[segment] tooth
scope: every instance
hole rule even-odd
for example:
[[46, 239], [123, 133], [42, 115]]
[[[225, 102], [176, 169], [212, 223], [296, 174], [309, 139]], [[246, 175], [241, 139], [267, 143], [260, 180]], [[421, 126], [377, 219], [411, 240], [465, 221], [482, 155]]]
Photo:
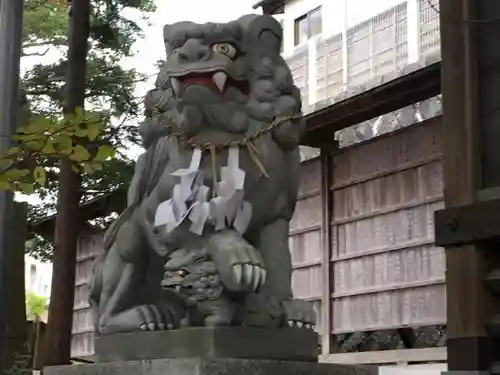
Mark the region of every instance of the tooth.
[[246, 281], [250, 286], [252, 282], [253, 271], [253, 267], [249, 264], [245, 264], [244, 267], [245, 277]]
[[173, 77], [171, 79], [171, 83], [173, 91], [174, 91], [175, 95], [178, 95], [180, 90], [180, 83], [178, 79]]
[[227, 80], [227, 75], [223, 72], [218, 72], [214, 74], [212, 78], [214, 82], [220, 91], [223, 91]]
[[236, 281], [238, 285], [241, 283], [243, 274], [243, 266], [241, 265], [236, 265], [234, 266], [233, 267], [233, 271]]

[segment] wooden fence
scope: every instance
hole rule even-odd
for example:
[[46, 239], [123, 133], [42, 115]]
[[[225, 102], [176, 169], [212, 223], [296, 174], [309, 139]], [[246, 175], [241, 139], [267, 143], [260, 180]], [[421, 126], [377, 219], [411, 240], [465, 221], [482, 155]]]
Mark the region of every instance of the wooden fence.
[[[326, 170], [319, 157], [303, 162], [301, 177], [302, 181], [295, 215], [291, 223], [289, 239], [294, 270], [292, 281], [296, 297], [312, 301], [318, 313], [319, 323], [317, 328], [323, 337], [346, 333], [389, 329], [407, 326], [422, 326], [446, 323], [445, 297], [445, 265], [444, 250], [433, 245], [433, 212], [443, 206], [442, 196], [443, 190], [441, 158], [440, 118], [438, 117], [353, 146], [337, 150], [332, 157], [332, 165], [327, 174], [331, 180], [327, 183], [332, 210], [325, 209], [321, 169]], [[81, 238], [78, 255], [72, 353], [74, 357], [87, 357], [93, 354], [93, 326], [88, 304], [87, 284], [92, 273], [93, 259], [101, 249], [102, 234], [96, 233]], [[324, 241], [325, 234], [329, 235], [330, 241]], [[328, 231], [325, 225], [330, 221]]]

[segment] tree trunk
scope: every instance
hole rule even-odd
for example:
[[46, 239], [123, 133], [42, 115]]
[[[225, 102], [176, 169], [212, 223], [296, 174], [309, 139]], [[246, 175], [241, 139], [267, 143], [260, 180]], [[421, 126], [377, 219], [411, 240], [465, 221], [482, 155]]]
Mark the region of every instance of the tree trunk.
[[8, 275], [9, 291], [7, 307], [8, 309], [8, 321], [7, 325], [8, 329], [7, 346], [7, 374], [9, 370], [13, 373], [15, 368], [28, 372], [32, 370], [32, 355], [28, 334], [28, 328], [26, 320], [25, 267], [24, 251], [27, 234], [27, 204], [23, 203], [14, 203], [14, 210], [13, 214], [9, 219], [11, 223], [11, 254]]
[[[78, 215], [79, 209], [81, 176], [73, 171], [71, 161], [67, 159], [62, 159], [60, 167], [60, 187], [58, 203], [58, 215], [56, 220], [52, 286], [45, 345], [44, 366], [51, 366], [69, 364], [71, 356], [71, 342], [75, 276], [79, 219]], [[86, 62], [88, 46], [90, 5], [90, 0], [72, 0], [68, 44], [68, 69], [66, 83], [65, 114], [73, 113], [77, 107], [84, 108]]]

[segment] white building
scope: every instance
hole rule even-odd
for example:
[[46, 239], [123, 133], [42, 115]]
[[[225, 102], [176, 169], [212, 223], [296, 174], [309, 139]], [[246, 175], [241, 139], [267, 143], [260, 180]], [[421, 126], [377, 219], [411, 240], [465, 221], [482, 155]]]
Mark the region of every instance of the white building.
[[52, 264], [48, 262], [44, 263], [37, 260], [27, 255], [25, 257], [25, 283], [27, 292], [31, 292], [39, 296], [49, 298], [50, 296], [50, 292], [52, 276]]
[[297, 85], [303, 94], [304, 106], [313, 106], [317, 103], [337, 96], [353, 86], [359, 86], [374, 78], [390, 74], [418, 61], [425, 60], [426, 56], [439, 54], [439, 27], [438, 0], [289, 0], [263, 0], [256, 3], [255, 7], [263, 6], [264, 12], [274, 13], [283, 25], [284, 33], [283, 54], [289, 63]]

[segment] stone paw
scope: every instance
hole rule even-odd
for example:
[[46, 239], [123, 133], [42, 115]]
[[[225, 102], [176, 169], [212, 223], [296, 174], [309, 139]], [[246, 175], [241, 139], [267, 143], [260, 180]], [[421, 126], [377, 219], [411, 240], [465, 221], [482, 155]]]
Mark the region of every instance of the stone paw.
[[228, 289], [235, 292], [256, 292], [266, 281], [267, 274], [260, 253], [235, 231], [229, 230], [221, 231], [210, 239], [210, 254], [215, 263], [220, 276], [223, 282]]
[[293, 299], [294, 300], [283, 301], [282, 304], [283, 306], [284, 320], [287, 326], [293, 328], [314, 329], [316, 324], [316, 314], [314, 310], [313, 305], [311, 302]]
[[104, 335], [138, 331], [154, 331], [167, 330], [179, 328], [181, 316], [172, 308], [153, 305], [141, 305], [125, 311], [113, 316], [109, 317], [105, 315], [100, 317], [99, 326], [99, 332]]

